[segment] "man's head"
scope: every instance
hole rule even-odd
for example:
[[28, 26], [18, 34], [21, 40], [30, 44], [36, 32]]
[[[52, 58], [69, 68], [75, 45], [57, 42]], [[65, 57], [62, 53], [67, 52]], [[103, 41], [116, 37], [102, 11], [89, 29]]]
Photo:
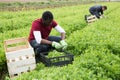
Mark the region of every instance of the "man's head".
[[102, 10], [104, 11], [107, 10], [107, 6], [102, 6]]
[[44, 25], [48, 26], [52, 23], [53, 19], [53, 14], [49, 11], [45, 11], [42, 15], [42, 20]]

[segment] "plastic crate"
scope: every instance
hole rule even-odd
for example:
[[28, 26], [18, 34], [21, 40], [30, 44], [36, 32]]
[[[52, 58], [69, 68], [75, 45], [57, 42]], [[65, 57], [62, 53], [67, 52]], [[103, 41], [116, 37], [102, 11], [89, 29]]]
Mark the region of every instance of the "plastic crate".
[[44, 66], [61, 66], [69, 64], [72, 64], [72, 61], [74, 61], [74, 55], [64, 51], [65, 52], [61, 52], [65, 54], [64, 55], [56, 57], [51, 57], [49, 58], [45, 55], [48, 54], [50, 53], [48, 52], [46, 52], [40, 53], [40, 61], [44, 64], [46, 65]]

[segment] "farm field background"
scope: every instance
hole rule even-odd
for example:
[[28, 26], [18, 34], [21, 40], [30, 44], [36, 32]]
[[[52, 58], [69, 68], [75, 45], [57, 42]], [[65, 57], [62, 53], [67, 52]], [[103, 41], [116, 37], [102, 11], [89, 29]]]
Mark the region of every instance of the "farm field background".
[[[48, 10], [52, 11], [54, 15], [55, 19], [66, 31], [67, 37], [66, 35], [66, 40], [68, 44], [68, 46], [67, 51], [72, 53], [75, 55], [75, 59], [73, 63], [67, 66], [59, 67], [45, 67], [42, 63], [38, 64], [36, 69], [35, 70], [28, 73], [25, 73], [19, 76], [12, 80], [64, 80], [120, 80], [120, 42], [119, 44], [120, 38], [119, 39], [120, 33], [120, 19], [119, 13], [120, 9], [120, 3], [118, 2], [104, 2], [102, 3], [93, 3], [82, 5], [60, 7], [58, 8], [50, 8], [34, 10], [13, 12], [7, 11], [0, 12], [0, 54], [0, 72], [4, 71], [2, 70], [7, 70], [6, 65], [5, 53], [3, 45], [4, 41], [4, 40], [14, 38], [22, 37], [26, 37], [28, 36], [32, 21], [35, 19], [40, 18], [43, 11]], [[106, 18], [101, 19], [96, 21], [96, 22], [89, 24], [89, 25], [85, 22], [84, 17], [85, 14], [89, 14], [88, 10], [90, 6], [97, 4], [107, 5], [109, 10], [105, 11]], [[54, 29], [51, 34], [52, 35], [59, 35]], [[6, 74], [6, 80], [9, 80], [9, 78]]]

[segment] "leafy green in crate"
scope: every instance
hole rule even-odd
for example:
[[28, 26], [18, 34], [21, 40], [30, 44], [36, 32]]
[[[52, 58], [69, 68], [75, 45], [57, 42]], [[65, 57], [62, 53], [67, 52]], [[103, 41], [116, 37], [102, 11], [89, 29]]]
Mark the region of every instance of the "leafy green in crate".
[[49, 52], [47, 56], [49, 58], [55, 57], [64, 56], [64, 53], [63, 52], [59, 52], [55, 50], [54, 50], [50, 52]]

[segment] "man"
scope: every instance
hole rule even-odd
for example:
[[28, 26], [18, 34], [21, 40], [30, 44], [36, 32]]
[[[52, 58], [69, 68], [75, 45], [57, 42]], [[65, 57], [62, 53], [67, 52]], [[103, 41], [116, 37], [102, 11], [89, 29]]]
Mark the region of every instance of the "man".
[[[57, 49], [65, 49], [67, 47], [67, 43], [65, 41], [65, 31], [62, 27], [58, 25], [56, 21], [54, 19], [53, 15], [50, 11], [46, 11], [42, 14], [42, 18], [38, 19], [34, 21], [33, 21], [29, 36], [28, 40], [29, 40], [30, 45], [34, 48], [35, 54], [36, 55], [40, 54], [39, 53], [48, 51], [54, 48]], [[51, 32], [52, 28], [56, 29], [57, 31], [61, 33], [61, 37], [53, 36], [49, 36], [50, 32]]]
[[96, 5], [91, 7], [90, 6], [89, 12], [93, 15], [95, 15], [98, 19], [103, 17], [103, 13], [104, 15], [103, 11], [107, 10], [107, 6]]

